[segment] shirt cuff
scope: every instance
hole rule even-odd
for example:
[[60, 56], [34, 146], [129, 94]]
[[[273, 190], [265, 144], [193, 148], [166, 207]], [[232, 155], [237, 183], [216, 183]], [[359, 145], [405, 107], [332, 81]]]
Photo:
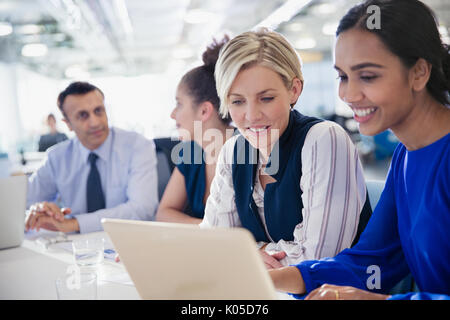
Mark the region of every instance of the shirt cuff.
[[305, 261], [293, 266], [298, 268], [301, 274], [305, 287], [305, 293], [303, 294], [291, 294], [294, 298], [299, 299], [304, 299], [312, 290], [316, 289], [317, 286], [311, 276], [309, 270], [313, 264], [317, 263], [317, 260], [313, 260], [309, 261]]
[[97, 214], [93, 213], [90, 213], [86, 214], [79, 214], [73, 217], [78, 220], [78, 222], [80, 230], [80, 233], [88, 233], [92, 232], [103, 231], [103, 228], [101, 224], [101, 220], [99, 216]]

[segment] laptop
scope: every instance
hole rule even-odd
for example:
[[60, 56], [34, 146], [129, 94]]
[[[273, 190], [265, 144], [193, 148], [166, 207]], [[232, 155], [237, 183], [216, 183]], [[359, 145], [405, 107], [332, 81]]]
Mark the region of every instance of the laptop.
[[263, 262], [256, 248], [255, 241], [250, 232], [245, 229], [237, 228], [223, 228], [201, 229], [197, 225], [143, 221], [137, 221], [113, 219], [101, 219], [104, 229], [110, 237], [112, 242], [142, 299], [189, 300], [262, 300], [277, 299], [277, 293]]
[[25, 218], [26, 206], [27, 178], [26, 176], [11, 176], [13, 177], [1, 178], [0, 181], [0, 242], [0, 249], [16, 247], [21, 245], [24, 237]]

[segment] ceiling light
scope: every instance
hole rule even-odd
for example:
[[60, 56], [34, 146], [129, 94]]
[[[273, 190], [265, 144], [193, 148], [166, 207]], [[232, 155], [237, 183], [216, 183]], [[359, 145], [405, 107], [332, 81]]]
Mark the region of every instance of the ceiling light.
[[253, 28], [266, 27], [270, 29], [275, 29], [282, 23], [290, 20], [313, 0], [287, 0], [283, 5], [278, 8], [271, 14]]
[[217, 19], [217, 15], [214, 13], [199, 9], [192, 9], [187, 12], [184, 18], [184, 19], [186, 23], [195, 24], [200, 24], [207, 23], [213, 21]]
[[330, 3], [324, 3], [317, 5], [312, 8], [313, 13], [317, 15], [327, 15], [337, 11], [337, 9], [335, 5]]
[[11, 24], [6, 22], [0, 22], [0, 36], [6, 36], [12, 33], [13, 29]]
[[122, 25], [125, 34], [129, 35], [133, 33], [133, 29], [125, 0], [115, 0], [113, 4], [117, 14], [118, 19]]
[[295, 42], [295, 48], [301, 50], [311, 49], [315, 47], [316, 45], [316, 40], [312, 38], [301, 38]]
[[292, 32], [298, 32], [302, 30], [303, 29], [303, 25], [301, 23], [297, 22], [292, 22], [294, 23], [291, 23], [286, 26], [286, 30]]
[[42, 28], [41, 26], [34, 24], [26, 24], [18, 27], [16, 27], [16, 31], [23, 34], [36, 34], [41, 32]]
[[328, 22], [324, 24], [322, 28], [322, 33], [329, 36], [334, 36], [336, 32], [337, 28], [339, 24], [339, 22]]
[[27, 44], [23, 46], [21, 52], [22, 56], [29, 57], [37, 57], [44, 56], [47, 54], [48, 50], [47, 46], [45, 44], [39, 43], [33, 43], [31, 44]]

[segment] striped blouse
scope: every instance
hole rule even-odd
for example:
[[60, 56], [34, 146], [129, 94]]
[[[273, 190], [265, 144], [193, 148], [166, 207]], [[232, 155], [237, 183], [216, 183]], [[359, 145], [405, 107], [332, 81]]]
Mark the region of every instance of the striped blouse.
[[[366, 187], [361, 164], [358, 155], [357, 150], [347, 134], [338, 124], [328, 121], [324, 121], [311, 127], [306, 137], [301, 156], [302, 166], [302, 175], [299, 182], [302, 193], [303, 207], [302, 211], [303, 219], [295, 228], [293, 232], [293, 241], [281, 240], [277, 242], [272, 241], [265, 248], [266, 252], [285, 251], [287, 256], [280, 262], [284, 265], [296, 264], [304, 260], [317, 259], [334, 256], [341, 251], [350, 246], [356, 234], [359, 220], [359, 216], [366, 199]], [[235, 203], [232, 176], [232, 165], [234, 146], [238, 136], [228, 139], [220, 153], [205, 210], [205, 215], [200, 227], [242, 227]], [[265, 226], [264, 209], [264, 191], [257, 175], [253, 196], [263, 222]], [[265, 243], [257, 243], [260, 248]]]

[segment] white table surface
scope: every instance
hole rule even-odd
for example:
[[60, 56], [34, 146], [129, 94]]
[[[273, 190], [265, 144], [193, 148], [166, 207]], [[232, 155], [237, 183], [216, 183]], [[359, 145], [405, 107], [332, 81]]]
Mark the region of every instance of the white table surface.
[[[56, 238], [58, 233], [47, 231], [27, 233], [21, 247], [0, 250], [0, 300], [48, 300], [57, 299], [55, 281], [59, 277], [65, 275], [70, 269], [69, 267], [75, 265], [70, 242], [54, 244], [47, 249], [36, 240], [40, 238]], [[97, 273], [98, 279], [97, 300], [136, 300], [140, 297], [123, 264], [115, 262], [106, 258], [98, 268]], [[112, 248], [111, 241], [105, 232], [84, 234], [74, 234], [68, 235], [68, 239], [73, 240], [89, 238], [105, 238], [105, 248]], [[294, 300], [291, 296], [278, 292], [278, 298], [282, 300]]]
[[[55, 281], [57, 277], [64, 275], [67, 271], [69, 266], [74, 264], [74, 260], [73, 255], [59, 244], [52, 245], [47, 249], [37, 243], [36, 239], [43, 236], [52, 237], [56, 236], [56, 233], [48, 232], [38, 232], [40, 233], [27, 234], [26, 238], [20, 247], [8, 249], [0, 250], [0, 300], [11, 299], [57, 299], [56, 292]], [[105, 259], [104, 263], [98, 267], [98, 285], [97, 298], [101, 300], [118, 299], [124, 300], [137, 299], [141, 299], [132, 283], [126, 283], [121, 279], [128, 278], [126, 271], [123, 264]], [[105, 232], [83, 235], [77, 234], [69, 235], [69, 239], [79, 239], [93, 237], [104, 237], [106, 241], [110, 241]]]

